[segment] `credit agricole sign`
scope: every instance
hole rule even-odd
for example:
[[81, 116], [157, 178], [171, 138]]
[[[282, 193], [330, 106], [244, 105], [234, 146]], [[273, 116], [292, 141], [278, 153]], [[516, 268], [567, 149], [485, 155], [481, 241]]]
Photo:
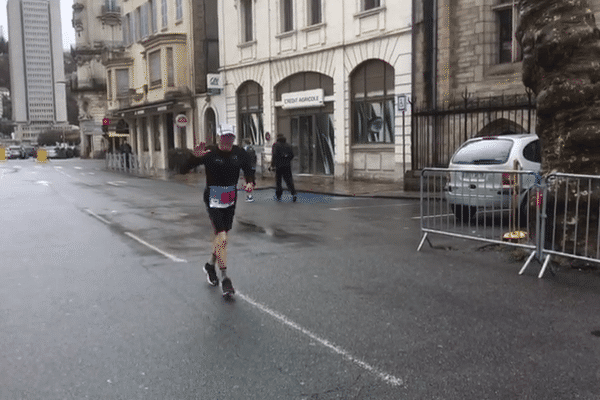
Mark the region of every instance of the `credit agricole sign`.
[[316, 107], [322, 107], [324, 103], [324, 89], [313, 89], [315, 90], [310, 90], [298, 92], [286, 93], [282, 94], [282, 108], [285, 109], [301, 108]]

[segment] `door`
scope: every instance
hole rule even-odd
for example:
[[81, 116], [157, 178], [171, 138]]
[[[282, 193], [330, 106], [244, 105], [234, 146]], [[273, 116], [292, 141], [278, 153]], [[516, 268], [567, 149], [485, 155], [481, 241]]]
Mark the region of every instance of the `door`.
[[333, 175], [334, 150], [333, 145], [333, 125], [331, 122], [332, 115], [323, 113], [313, 115], [297, 116], [291, 117], [291, 143], [297, 160], [293, 168], [293, 172], [304, 174], [312, 174]]

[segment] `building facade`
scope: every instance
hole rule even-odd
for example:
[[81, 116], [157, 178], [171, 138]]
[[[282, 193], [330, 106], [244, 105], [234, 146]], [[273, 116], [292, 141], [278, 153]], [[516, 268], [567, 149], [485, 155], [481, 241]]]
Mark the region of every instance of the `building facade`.
[[71, 91], [76, 93], [79, 110], [79, 121], [81, 141], [81, 157], [100, 157], [108, 146], [108, 141], [103, 136], [102, 124], [107, 108], [106, 71], [102, 61], [103, 52], [122, 47], [121, 16], [121, 9], [114, 0], [76, 0], [73, 6], [73, 17], [72, 22], [76, 32], [76, 45], [72, 52], [77, 63], [76, 75], [71, 81]]
[[206, 78], [209, 66], [216, 72], [218, 68], [218, 44], [217, 37], [216, 0], [188, 2], [181, 0], [129, 0], [122, 4], [123, 47], [105, 52], [103, 63], [106, 69], [108, 111], [105, 120], [108, 124], [108, 133], [111, 138], [110, 149], [117, 149], [124, 139], [128, 138], [134, 153], [138, 155], [144, 169], [157, 172], [168, 169], [168, 152], [176, 148], [191, 148], [195, 145], [198, 131], [202, 128], [195, 111], [210, 108], [211, 98], [206, 93]]
[[221, 111], [219, 121], [236, 125], [239, 140], [251, 142], [263, 156], [263, 162], [269, 162], [271, 149], [277, 134], [283, 134], [291, 144], [296, 156], [292, 165], [294, 173], [332, 177], [336, 179], [373, 179], [401, 181], [406, 163], [410, 163], [405, 149], [410, 149], [410, 124], [405, 122], [410, 114], [406, 99], [411, 98], [411, 24], [412, 12], [411, 1], [371, 0], [332, 1], [318, 0], [224, 0], [219, 3], [221, 73], [224, 83], [225, 108]]
[[[413, 134], [412, 169], [416, 171], [426, 167], [445, 167], [457, 147], [470, 137], [515, 132], [534, 132], [536, 123], [535, 99], [532, 93], [528, 93], [522, 82], [522, 51], [515, 37], [519, 17], [516, 0], [415, 0], [413, 45], [414, 51], [413, 66], [414, 72], [412, 128]], [[597, 20], [600, 16], [600, 1], [595, 0], [589, 2]]]
[[9, 0], [7, 4], [10, 44], [9, 53], [11, 80], [12, 113], [15, 125], [15, 139], [35, 142], [39, 134], [48, 130], [67, 130], [66, 88], [59, 4], [58, 0]]

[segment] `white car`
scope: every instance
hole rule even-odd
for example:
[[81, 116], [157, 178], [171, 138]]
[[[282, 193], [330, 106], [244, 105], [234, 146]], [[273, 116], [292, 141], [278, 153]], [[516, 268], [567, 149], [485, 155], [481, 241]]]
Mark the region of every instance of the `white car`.
[[6, 151], [6, 158], [10, 159], [21, 158], [26, 158], [24, 149], [20, 146], [9, 146], [7, 150]]
[[43, 149], [46, 150], [48, 159], [52, 158], [56, 158], [59, 156], [58, 151], [56, 146], [44, 146]]
[[[446, 199], [458, 220], [467, 222], [473, 218], [478, 211], [485, 210], [500, 210], [507, 211], [514, 205], [523, 209], [528, 190], [536, 183], [536, 175], [541, 171], [541, 150], [539, 138], [534, 134], [512, 134], [499, 136], [475, 138], [467, 141], [455, 152], [451, 159], [448, 167], [449, 171], [447, 184], [445, 190]], [[510, 170], [532, 171], [526, 174], [511, 174]]]

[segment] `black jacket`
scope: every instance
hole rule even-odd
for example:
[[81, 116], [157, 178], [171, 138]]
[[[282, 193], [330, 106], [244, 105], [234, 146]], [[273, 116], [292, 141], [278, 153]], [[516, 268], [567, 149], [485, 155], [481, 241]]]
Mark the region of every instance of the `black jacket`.
[[291, 162], [294, 157], [292, 147], [290, 144], [283, 142], [276, 142], [272, 148], [272, 166], [276, 168], [287, 167], [291, 167]]

